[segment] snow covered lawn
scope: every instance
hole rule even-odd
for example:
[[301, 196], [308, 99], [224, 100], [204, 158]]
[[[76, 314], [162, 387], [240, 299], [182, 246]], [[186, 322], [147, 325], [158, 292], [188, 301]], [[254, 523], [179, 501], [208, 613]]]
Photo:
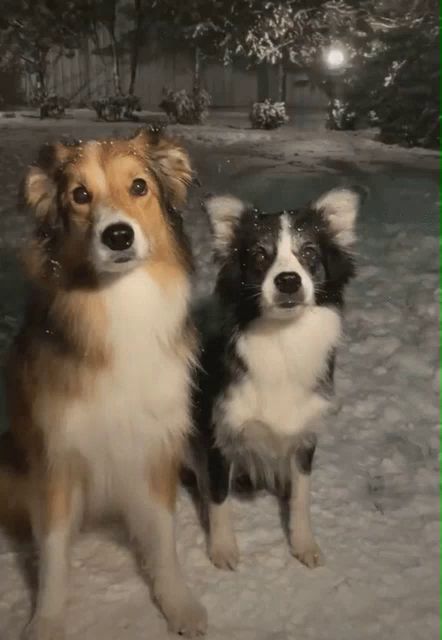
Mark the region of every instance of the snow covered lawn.
[[[183, 490], [178, 509], [178, 547], [191, 586], [209, 609], [209, 640], [432, 640], [438, 634], [438, 388], [438, 178], [436, 153], [379, 145], [371, 134], [326, 132], [316, 120], [303, 115], [296, 124], [271, 134], [245, 130], [245, 117], [220, 113], [203, 128], [175, 127], [194, 157], [204, 187], [194, 190], [186, 219], [198, 262], [197, 294], [207, 291], [212, 281], [207, 225], [197, 203], [206, 192], [231, 191], [270, 209], [295, 206], [341, 182], [356, 182], [367, 185], [371, 193], [360, 218], [359, 275], [348, 295], [345, 338], [338, 357], [337, 388], [340, 409], [329, 418], [319, 443], [314, 475], [313, 515], [317, 538], [327, 558], [326, 566], [311, 572], [290, 557], [274, 499], [262, 493], [250, 502], [235, 502], [235, 518], [242, 559], [238, 572], [225, 574], [212, 567], [206, 555], [204, 538], [190, 499]], [[67, 636], [69, 640], [161, 640], [167, 637], [166, 627], [138, 573], [120, 529], [85, 532], [74, 545]], [[86, 112], [48, 125], [32, 118], [0, 119], [0, 354], [17, 328], [24, 292], [14, 255], [27, 233], [26, 219], [16, 208], [16, 193], [19, 180], [41, 142], [67, 134], [85, 138], [130, 130], [132, 126], [96, 124]], [[0, 537], [0, 640], [15, 640], [30, 613], [31, 595], [23, 569], [33, 550]]]

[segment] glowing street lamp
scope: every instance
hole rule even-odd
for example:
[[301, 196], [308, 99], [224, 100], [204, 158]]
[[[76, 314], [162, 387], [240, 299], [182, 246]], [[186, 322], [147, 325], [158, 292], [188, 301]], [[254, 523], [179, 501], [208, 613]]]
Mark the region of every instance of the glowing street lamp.
[[326, 55], [326, 62], [330, 69], [334, 69], [342, 67], [345, 61], [345, 56], [343, 50], [338, 48], [331, 48]]
[[330, 72], [334, 73], [343, 71], [345, 67], [347, 62], [347, 58], [346, 53], [344, 48], [337, 45], [335, 45], [324, 51], [323, 59], [326, 66]]

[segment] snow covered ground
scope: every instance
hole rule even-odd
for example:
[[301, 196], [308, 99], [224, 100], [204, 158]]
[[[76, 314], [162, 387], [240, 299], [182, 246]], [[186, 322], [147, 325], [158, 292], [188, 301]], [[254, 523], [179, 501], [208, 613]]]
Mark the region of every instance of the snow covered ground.
[[[223, 573], [213, 568], [206, 557], [204, 537], [191, 502], [183, 490], [178, 507], [178, 548], [192, 588], [210, 612], [208, 640], [431, 640], [438, 635], [438, 389], [437, 319], [438, 315], [438, 179], [436, 154], [420, 150], [406, 150], [377, 144], [371, 134], [326, 132], [316, 119], [301, 115], [295, 124], [272, 134], [247, 130], [245, 119], [236, 113], [220, 113], [204, 128], [176, 127], [194, 157], [204, 187], [194, 190], [186, 219], [198, 262], [197, 294], [206, 291], [212, 282], [207, 226], [197, 203], [205, 192], [231, 191], [270, 209], [297, 205], [337, 184], [359, 182], [371, 190], [360, 220], [359, 275], [349, 291], [346, 318], [346, 337], [338, 357], [337, 388], [341, 409], [329, 419], [319, 445], [314, 476], [313, 516], [317, 537], [328, 561], [325, 567], [311, 572], [291, 558], [280, 525], [278, 507], [270, 496], [261, 493], [251, 502], [234, 502], [235, 518], [242, 558], [237, 573]], [[161, 640], [167, 636], [165, 623], [150, 600], [148, 591], [138, 574], [122, 533], [116, 529], [83, 533], [74, 546], [67, 636], [69, 640]], [[129, 125], [97, 124], [85, 111], [74, 118], [49, 124], [25, 117], [0, 120], [0, 354], [17, 326], [24, 293], [14, 255], [27, 233], [26, 218], [16, 210], [16, 190], [19, 179], [41, 143], [64, 134], [87, 138], [130, 129]], [[0, 537], [0, 640], [15, 640], [30, 612], [31, 596], [22, 567], [33, 551]]]

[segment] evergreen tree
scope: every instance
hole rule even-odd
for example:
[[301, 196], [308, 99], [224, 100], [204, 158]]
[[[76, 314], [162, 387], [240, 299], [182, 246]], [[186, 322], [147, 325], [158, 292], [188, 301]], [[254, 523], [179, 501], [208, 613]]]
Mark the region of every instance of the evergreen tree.
[[355, 115], [359, 121], [379, 126], [381, 140], [390, 143], [397, 142], [408, 145], [418, 145], [437, 148], [439, 144], [439, 95], [438, 91], [440, 74], [439, 63], [439, 26], [438, 3], [434, 0], [409, 0], [401, 3], [384, 0], [372, 4], [372, 17], [368, 30], [348, 35], [346, 39], [351, 63], [342, 83], [341, 92], [342, 108]]

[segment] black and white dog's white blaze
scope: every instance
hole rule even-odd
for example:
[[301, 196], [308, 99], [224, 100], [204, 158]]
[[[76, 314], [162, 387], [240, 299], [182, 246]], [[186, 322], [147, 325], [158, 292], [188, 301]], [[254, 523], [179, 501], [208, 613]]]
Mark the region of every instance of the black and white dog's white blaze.
[[200, 486], [208, 500], [210, 558], [217, 567], [235, 569], [239, 556], [229, 510], [228, 495], [233, 478], [246, 475], [255, 485], [263, 482], [270, 487], [288, 487], [290, 496], [290, 542], [293, 554], [311, 568], [322, 563], [321, 552], [313, 537], [309, 509], [310, 476], [316, 441], [315, 430], [329, 404], [332, 388], [335, 351], [341, 337], [341, 312], [345, 286], [354, 275], [351, 247], [355, 239], [354, 229], [361, 198], [359, 191], [348, 189], [335, 189], [303, 209], [264, 214], [231, 196], [210, 198], [205, 205], [212, 227], [219, 270], [214, 294], [198, 309], [197, 317], [202, 343], [201, 366], [196, 394], [195, 411], [201, 464]]

